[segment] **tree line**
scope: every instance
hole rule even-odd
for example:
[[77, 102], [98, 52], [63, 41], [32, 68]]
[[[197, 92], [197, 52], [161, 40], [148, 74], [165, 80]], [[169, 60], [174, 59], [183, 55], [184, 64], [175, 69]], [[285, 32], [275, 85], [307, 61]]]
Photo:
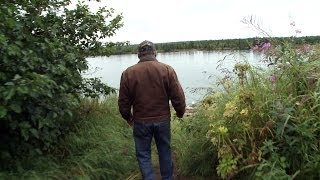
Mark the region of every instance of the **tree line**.
[[[191, 49], [201, 50], [248, 50], [252, 48], [256, 44], [262, 43], [268, 41], [269, 38], [254, 37], [256, 38], [231, 39], [211, 40], [188, 41], [160, 43], [156, 43], [157, 51], [160, 52], [172, 52], [186, 50], [193, 50]], [[138, 44], [123, 43], [115, 46], [110, 49], [109, 47], [104, 50], [100, 51], [99, 54], [91, 54], [94, 55], [106, 55], [133, 54], [137, 52]], [[272, 38], [272, 41], [276, 43], [285, 42], [290, 42], [296, 45], [307, 44], [311, 45], [320, 43], [320, 36], [306, 36], [302, 37], [278, 37]]]

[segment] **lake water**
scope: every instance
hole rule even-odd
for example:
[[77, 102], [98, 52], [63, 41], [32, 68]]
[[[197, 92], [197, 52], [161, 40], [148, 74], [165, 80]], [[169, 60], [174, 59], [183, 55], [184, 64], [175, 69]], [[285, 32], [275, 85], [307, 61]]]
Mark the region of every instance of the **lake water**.
[[[179, 80], [185, 92], [187, 104], [201, 100], [206, 93], [208, 89], [215, 89], [217, 80], [222, 78], [224, 74], [221, 69], [224, 68], [231, 71], [236, 63], [239, 62], [247, 61], [255, 65], [260, 65], [261, 55], [250, 51], [183, 51], [181, 52], [158, 53], [157, 58], [160, 62], [166, 63], [174, 68], [177, 74]], [[119, 88], [121, 73], [127, 68], [137, 63], [138, 62], [138, 58], [136, 54], [128, 54], [126, 55], [116, 55], [108, 57], [103, 56], [97, 57], [92, 57], [87, 59], [89, 63], [89, 71], [85, 73], [84, 77], [99, 77], [105, 83], [112, 87]]]

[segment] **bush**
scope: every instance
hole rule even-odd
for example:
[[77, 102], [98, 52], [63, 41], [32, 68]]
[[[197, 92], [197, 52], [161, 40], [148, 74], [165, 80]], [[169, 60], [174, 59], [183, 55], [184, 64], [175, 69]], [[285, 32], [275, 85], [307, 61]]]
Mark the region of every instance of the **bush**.
[[9, 165], [12, 158], [38, 154], [48, 151], [57, 144], [59, 137], [69, 132], [70, 125], [77, 121], [72, 115], [73, 110], [77, 105], [82, 95], [95, 96], [101, 94], [108, 94], [114, 90], [96, 79], [86, 80], [80, 74], [87, 69], [87, 62], [85, 58], [92, 53], [99, 51], [104, 45], [97, 40], [112, 36], [121, 25], [121, 16], [112, 17], [114, 11], [102, 8], [95, 13], [90, 12], [89, 7], [81, 3], [71, 10], [66, 8], [71, 2], [66, 0], [36, 0], [34, 1], [3, 1], [0, 8], [0, 54], [1, 58], [0, 63], [0, 145], [0, 155], [1, 167]]

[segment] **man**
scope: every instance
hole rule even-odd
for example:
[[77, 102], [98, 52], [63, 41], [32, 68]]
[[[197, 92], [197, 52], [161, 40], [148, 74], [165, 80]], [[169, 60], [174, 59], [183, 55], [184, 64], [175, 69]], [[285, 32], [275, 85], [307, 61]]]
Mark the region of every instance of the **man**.
[[170, 143], [171, 139], [170, 128], [170, 112], [169, 99], [176, 112], [177, 117], [182, 118], [185, 111], [185, 98], [184, 93], [179, 82], [176, 74], [173, 68], [163, 63], [158, 62], [156, 58], [156, 49], [154, 44], [149, 41], [143, 41], [138, 48], [138, 56], [140, 60], [137, 64], [130, 67], [123, 72], [121, 78], [118, 103], [120, 112], [123, 118], [131, 125], [133, 125], [133, 134], [135, 143], [136, 155], [142, 175], [144, 180], [152, 180], [156, 178], [153, 172], [151, 158], [151, 142], [154, 137], [159, 156], [160, 171], [163, 180], [171, 180], [173, 175], [173, 165], [171, 155], [171, 150]]

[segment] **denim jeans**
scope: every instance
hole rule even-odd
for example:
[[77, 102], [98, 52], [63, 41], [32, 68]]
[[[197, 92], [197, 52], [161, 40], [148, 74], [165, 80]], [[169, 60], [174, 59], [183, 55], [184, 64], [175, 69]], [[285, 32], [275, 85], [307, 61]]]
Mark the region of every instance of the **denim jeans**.
[[154, 123], [134, 123], [134, 128], [133, 132], [135, 143], [136, 155], [142, 175], [144, 180], [155, 180], [155, 173], [154, 175], [151, 159], [151, 146], [152, 138], [154, 137], [158, 152], [159, 157], [160, 171], [162, 180], [172, 180], [173, 172], [173, 164], [171, 156], [171, 151], [170, 142], [171, 138], [170, 125], [170, 120], [162, 122]]

